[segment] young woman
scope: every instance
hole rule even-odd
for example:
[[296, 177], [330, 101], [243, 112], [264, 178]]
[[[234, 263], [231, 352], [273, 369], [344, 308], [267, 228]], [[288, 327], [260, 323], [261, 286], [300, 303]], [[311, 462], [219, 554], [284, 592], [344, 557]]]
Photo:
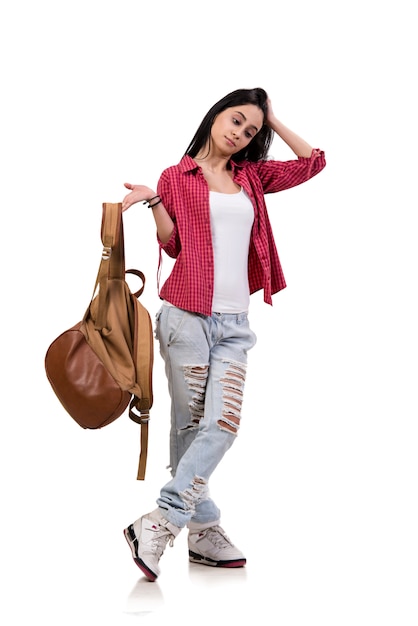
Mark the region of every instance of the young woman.
[[[225, 96], [208, 111], [179, 164], [163, 171], [156, 191], [146, 186], [124, 183], [129, 192], [121, 203], [124, 211], [137, 202], [148, 203], [155, 220], [160, 249], [177, 260], [159, 293], [163, 302], [156, 319], [156, 335], [164, 361], [171, 401], [170, 457], [171, 480], [162, 487], [155, 510], [139, 518], [124, 531], [135, 562], [149, 580], [155, 580], [160, 573], [159, 560], [168, 542], [172, 542], [183, 527], [188, 526], [189, 559], [193, 562], [220, 567], [242, 567], [246, 562], [244, 555], [230, 540], [220, 525], [220, 511], [209, 495], [209, 478], [235, 440], [239, 431], [248, 352], [257, 340], [249, 326], [248, 315], [250, 294], [263, 288], [265, 302], [272, 305], [272, 295], [286, 286], [269, 221], [264, 195], [293, 187], [310, 179], [325, 167], [325, 153], [312, 147], [278, 120], [266, 92], [261, 88], [237, 90]], [[268, 159], [268, 151], [275, 133], [290, 147], [298, 158], [285, 162]]]

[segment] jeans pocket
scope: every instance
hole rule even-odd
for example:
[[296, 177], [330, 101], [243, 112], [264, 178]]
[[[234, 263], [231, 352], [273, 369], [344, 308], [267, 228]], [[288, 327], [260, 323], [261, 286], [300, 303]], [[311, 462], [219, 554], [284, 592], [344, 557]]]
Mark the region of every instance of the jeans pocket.
[[192, 314], [187, 311], [180, 309], [176, 307], [168, 307], [165, 318], [165, 335], [167, 339], [167, 345], [171, 345], [177, 342], [179, 338], [186, 318]]
[[155, 316], [154, 323], [154, 335], [155, 339], [159, 340], [160, 338], [160, 331], [159, 333], [160, 327], [160, 320], [162, 313], [163, 306], [161, 306], [159, 310], [157, 312]]

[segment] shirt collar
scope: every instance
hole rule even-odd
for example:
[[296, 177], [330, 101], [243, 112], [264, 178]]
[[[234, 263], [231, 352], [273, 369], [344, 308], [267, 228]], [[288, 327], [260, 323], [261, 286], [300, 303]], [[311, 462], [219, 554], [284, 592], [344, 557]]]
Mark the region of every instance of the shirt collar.
[[[178, 166], [181, 172], [186, 173], [190, 171], [195, 171], [201, 168], [200, 167], [193, 158], [188, 155], [184, 155], [181, 160]], [[235, 163], [231, 158], [230, 162], [232, 170], [235, 174], [235, 171], [242, 169], [243, 165]]]

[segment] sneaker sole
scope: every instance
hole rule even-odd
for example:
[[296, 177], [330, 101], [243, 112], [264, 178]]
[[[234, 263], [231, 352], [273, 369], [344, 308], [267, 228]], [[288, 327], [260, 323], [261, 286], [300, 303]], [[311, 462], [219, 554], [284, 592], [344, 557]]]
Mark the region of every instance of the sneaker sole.
[[138, 542], [133, 529], [132, 524], [128, 528], [124, 529], [124, 535], [127, 542], [131, 550], [133, 559], [135, 563], [148, 579], [153, 582], [157, 579], [157, 575], [153, 571], [149, 569], [145, 563], [139, 558], [137, 552]]
[[235, 568], [244, 567], [246, 563], [246, 559], [244, 558], [232, 560], [215, 561], [215, 560], [205, 557], [204, 556], [189, 550], [189, 561], [195, 563], [201, 564], [214, 567]]

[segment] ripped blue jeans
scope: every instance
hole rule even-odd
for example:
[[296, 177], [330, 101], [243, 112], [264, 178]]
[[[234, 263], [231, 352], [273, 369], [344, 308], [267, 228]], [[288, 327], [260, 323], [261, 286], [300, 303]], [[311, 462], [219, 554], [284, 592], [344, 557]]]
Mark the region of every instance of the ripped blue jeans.
[[160, 309], [156, 317], [155, 335], [159, 342], [161, 354], [164, 360], [171, 402], [170, 461], [172, 479], [161, 490], [157, 503], [164, 517], [176, 526], [183, 527], [190, 521], [204, 523], [220, 520], [220, 511], [209, 495], [209, 478], [236, 438], [239, 430], [247, 363], [247, 352], [256, 344], [256, 336], [250, 328], [247, 313], [232, 314], [214, 313], [209, 317], [164, 304]]

